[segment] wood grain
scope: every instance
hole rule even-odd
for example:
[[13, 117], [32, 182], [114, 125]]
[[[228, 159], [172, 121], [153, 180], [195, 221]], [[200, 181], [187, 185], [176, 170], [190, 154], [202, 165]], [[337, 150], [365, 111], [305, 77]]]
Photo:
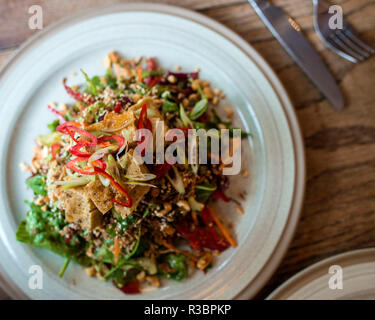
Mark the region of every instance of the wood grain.
[[[350, 250], [375, 246], [375, 61], [375, 57], [356, 65], [344, 60], [325, 48], [313, 30], [312, 9], [311, 1], [289, 0], [274, 0], [273, 3], [281, 7], [299, 23], [310, 40], [329, 66], [340, 85], [346, 97], [346, 108], [340, 112], [333, 110], [325, 98], [320, 94], [265, 27], [246, 0], [170, 0], [157, 1], [158, 2], [173, 4], [196, 10], [217, 20], [238, 33], [255, 47], [275, 70], [285, 86], [295, 106], [303, 133], [306, 146], [307, 168], [307, 183], [306, 198], [297, 231], [289, 249], [279, 268], [257, 298], [263, 298], [284, 281], [300, 270], [324, 258]], [[79, 1], [35, 0], [0, 0], [0, 65], [4, 64], [6, 59], [18, 46], [35, 32], [28, 29], [27, 24], [28, 15], [27, 10], [30, 5], [39, 4], [43, 7], [45, 26], [68, 15], [78, 13], [89, 8], [123, 2], [119, 0], [83, 0]], [[368, 43], [375, 46], [375, 0], [342, 0], [338, 2], [343, 8], [348, 20]]]

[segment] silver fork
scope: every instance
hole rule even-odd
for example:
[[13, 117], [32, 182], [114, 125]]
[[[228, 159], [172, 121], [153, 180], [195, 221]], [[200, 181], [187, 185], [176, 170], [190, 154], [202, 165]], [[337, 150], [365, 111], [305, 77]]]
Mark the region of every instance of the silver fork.
[[344, 19], [343, 24], [343, 29], [338, 29], [334, 30], [329, 27], [329, 19], [333, 16], [328, 12], [330, 4], [323, 0], [313, 0], [314, 8], [314, 26], [316, 31], [327, 47], [328, 47], [342, 57], [354, 63], [365, 60], [373, 54], [375, 54], [375, 49], [369, 46], [356, 36], [354, 31]]

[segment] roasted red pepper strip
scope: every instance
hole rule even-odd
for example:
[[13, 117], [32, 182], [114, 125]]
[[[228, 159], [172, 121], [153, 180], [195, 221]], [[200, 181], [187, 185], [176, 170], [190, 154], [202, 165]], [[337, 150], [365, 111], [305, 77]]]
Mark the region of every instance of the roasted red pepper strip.
[[212, 197], [216, 199], [221, 200], [225, 202], [230, 202], [230, 199], [220, 190], [216, 190], [212, 193]]
[[128, 281], [123, 286], [119, 288], [120, 290], [127, 294], [139, 294], [141, 292], [139, 286], [139, 282], [137, 281]]
[[118, 149], [115, 151], [117, 151], [123, 146], [125, 142], [125, 138], [123, 136], [115, 135], [109, 135], [111, 136], [106, 136], [100, 137], [97, 141], [100, 146], [105, 146], [104, 143], [105, 142], [112, 140], [116, 140], [118, 143]]
[[73, 89], [66, 84], [66, 79], [63, 79], [63, 84], [66, 91], [73, 99], [83, 102], [86, 102], [86, 99], [87, 103], [91, 104], [95, 103], [95, 100], [91, 98], [89, 99], [87, 100], [87, 98], [84, 95], [79, 92], [74, 91]]
[[151, 57], [146, 60], [147, 62], [147, 70], [152, 71], [152, 70], [156, 70], [156, 65], [155, 61], [153, 57]]
[[146, 80], [146, 85], [150, 88], [157, 84], [158, 83], [159, 83], [162, 78], [163, 77], [154, 77], [156, 78], [152, 78], [147, 81]]
[[117, 103], [113, 110], [115, 113], [120, 113], [122, 109], [122, 107], [121, 103]]
[[173, 166], [168, 163], [163, 163], [165, 164], [158, 164], [154, 166], [153, 171], [153, 172], [156, 176], [158, 178], [162, 177], [169, 172], [169, 171], [172, 167]]
[[56, 143], [52, 145], [51, 148], [51, 153], [52, 155], [51, 160], [55, 160], [56, 158], [57, 153], [60, 148], [61, 148], [61, 144], [60, 143]]
[[223, 251], [228, 248], [230, 244], [228, 242], [224, 237], [217, 233], [213, 220], [207, 208], [205, 208], [200, 215], [206, 227], [202, 227], [191, 223], [186, 219], [181, 220], [176, 226], [176, 230], [189, 242], [193, 249], [198, 250], [205, 249]]
[[117, 190], [125, 197], [126, 201], [124, 204], [125, 207], [131, 207], [132, 205], [132, 199], [124, 188], [114, 180], [114, 178], [102, 169], [97, 167], [94, 167], [94, 169], [95, 173], [100, 175], [108, 179], [111, 183], [113, 187]]

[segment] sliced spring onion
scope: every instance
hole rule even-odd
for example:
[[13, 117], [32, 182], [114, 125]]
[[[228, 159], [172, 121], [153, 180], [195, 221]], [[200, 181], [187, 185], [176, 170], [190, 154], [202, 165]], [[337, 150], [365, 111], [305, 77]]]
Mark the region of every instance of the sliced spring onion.
[[100, 181], [103, 185], [104, 187], [108, 187], [110, 184], [111, 183], [110, 180], [100, 175], [98, 175]]
[[204, 204], [201, 203], [197, 201], [196, 200], [194, 197], [190, 196], [188, 199], [188, 202], [190, 206], [193, 211], [197, 211], [199, 212], [203, 210], [204, 208]]
[[62, 134], [61, 133], [56, 131], [57, 132], [51, 132], [45, 135], [39, 136], [37, 137], [37, 141], [40, 145], [45, 146], [50, 146], [61, 141]]
[[212, 186], [212, 185], [207, 184], [205, 185], [198, 185], [194, 188], [207, 191], [214, 191], [218, 188], [216, 186]]
[[[128, 143], [129, 142], [125, 141], [121, 148], [119, 150], [116, 155], [116, 159], [119, 163], [120, 162], [119, 157], [120, 154], [125, 150], [125, 154], [128, 150]], [[124, 149], [126, 148], [126, 150]]]
[[147, 183], [135, 181], [127, 181], [124, 183], [131, 185], [147, 186], [150, 187], [157, 188], [157, 186]]
[[191, 121], [187, 115], [182, 104], [180, 104], [180, 117], [184, 125], [184, 126], [193, 127], [193, 125]]
[[172, 168], [174, 172], [174, 178], [172, 179], [169, 174], [165, 174], [167, 178], [176, 190], [178, 193], [183, 194], [185, 193], [185, 189], [183, 181], [181, 176], [177, 168], [176, 167], [172, 167]]
[[88, 160], [89, 163], [93, 161], [98, 160], [104, 157], [104, 155], [108, 154], [108, 153], [117, 149], [117, 146], [110, 146], [103, 148], [96, 151], [92, 154]]
[[151, 174], [147, 173], [148, 174], [129, 175], [125, 175], [126, 178], [130, 180], [141, 181], [148, 181], [152, 180], [156, 178], [156, 176], [155, 174]]
[[191, 164], [192, 170], [195, 175], [197, 175], [198, 174], [199, 164]]
[[208, 99], [204, 98], [202, 99], [196, 103], [193, 109], [190, 113], [189, 116], [191, 120], [195, 120], [197, 119], [206, 112], [208, 103]]
[[59, 277], [62, 278], [65, 272], [69, 265], [70, 261], [70, 260], [68, 257], [65, 261], [63, 266], [61, 270], [60, 269]]
[[114, 158], [111, 154], [109, 154], [106, 162], [107, 164], [107, 169], [109, 174], [114, 177], [119, 178], [120, 176], [120, 172], [117, 166], [116, 160]]
[[73, 180], [57, 181], [53, 183], [56, 185], [64, 186], [63, 187], [64, 190], [67, 189], [81, 186], [85, 185], [90, 182], [90, 180], [84, 177], [80, 177], [82, 178], [71, 179]]

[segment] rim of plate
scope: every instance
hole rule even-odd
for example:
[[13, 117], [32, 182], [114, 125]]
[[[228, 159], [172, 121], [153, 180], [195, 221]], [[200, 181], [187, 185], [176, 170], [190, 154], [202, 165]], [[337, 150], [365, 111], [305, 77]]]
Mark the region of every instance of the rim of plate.
[[[370, 262], [375, 262], [375, 248], [364, 248], [350, 251], [332, 256], [317, 262], [310, 266], [302, 270], [293, 276], [272, 292], [267, 298], [269, 300], [287, 299], [296, 292], [304, 288], [308, 284], [316, 280], [321, 280], [325, 282], [326, 279], [322, 279], [323, 277], [328, 275], [328, 268], [333, 265], [340, 265], [343, 269], [346, 267], [359, 266], [363, 263]], [[334, 290], [339, 292], [342, 290]], [[341, 297], [348, 296], [346, 294]], [[335, 298], [340, 298], [340, 295]]]
[[[287, 221], [277, 244], [274, 248], [270, 257], [261, 270], [254, 278], [252, 282], [235, 297], [235, 299], [250, 299], [263, 287], [275, 271], [285, 254], [294, 235], [298, 222], [303, 203], [305, 192], [306, 169], [305, 162], [305, 150], [300, 127], [292, 104], [290, 98], [280, 80], [270, 66], [260, 54], [247, 42], [239, 35], [224, 25], [204, 15], [191, 10], [171, 5], [142, 2], [143, 3], [128, 3], [105, 6], [101, 6], [78, 13], [62, 19], [45, 28], [34, 35], [24, 42], [8, 60], [4, 66], [0, 69], [0, 78], [4, 77], [4, 73], [10, 68], [17, 58], [23, 54], [31, 45], [45, 37], [54, 31], [80, 21], [97, 16], [115, 12], [126, 11], [151, 12], [164, 13], [187, 19], [199, 24], [215, 32], [231, 42], [245, 54], [249, 59], [253, 61], [272, 87], [282, 106], [284, 115], [288, 123], [293, 145], [295, 168], [296, 175], [294, 185], [293, 196]], [[0, 286], [2, 279], [4, 291], [12, 297], [24, 299], [30, 298], [17, 287], [11, 280], [3, 276], [0, 269]]]

